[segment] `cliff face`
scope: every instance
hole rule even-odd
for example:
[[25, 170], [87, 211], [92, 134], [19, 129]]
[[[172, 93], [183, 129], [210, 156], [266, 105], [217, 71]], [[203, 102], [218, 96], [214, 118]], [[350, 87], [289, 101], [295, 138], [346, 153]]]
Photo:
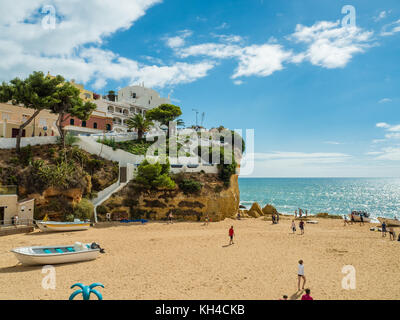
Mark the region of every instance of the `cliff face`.
[[[175, 219], [181, 219], [191, 221], [200, 221], [204, 220], [207, 214], [212, 221], [219, 221], [235, 215], [238, 211], [240, 198], [238, 182], [238, 175], [231, 176], [230, 187], [224, 188], [222, 182], [218, 179], [216, 175], [208, 174], [201, 174], [200, 179], [203, 185], [201, 191], [197, 194], [191, 194], [187, 195], [178, 188], [170, 191], [163, 190], [145, 191], [138, 190], [131, 184], [127, 186], [117, 194], [108, 200], [103, 205], [103, 213], [107, 211], [118, 214], [122, 214], [134, 219], [141, 218], [159, 220], [165, 219], [171, 212]], [[102, 218], [102, 214], [98, 215]], [[199, 173], [196, 178], [199, 178]]]

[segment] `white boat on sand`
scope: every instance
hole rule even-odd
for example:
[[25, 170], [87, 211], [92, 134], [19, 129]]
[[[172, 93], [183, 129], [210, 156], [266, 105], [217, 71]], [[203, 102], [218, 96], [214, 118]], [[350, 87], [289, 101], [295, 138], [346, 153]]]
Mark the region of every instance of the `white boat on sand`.
[[47, 265], [85, 261], [93, 260], [97, 258], [102, 249], [98, 245], [97, 247], [90, 244], [84, 244], [77, 242], [73, 245], [53, 246], [43, 246], [21, 247], [11, 250], [22, 264], [27, 265]]
[[81, 221], [67, 222], [44, 221], [36, 221], [37, 226], [39, 227], [41, 231], [48, 232], [58, 232], [71, 231], [75, 231], [86, 230], [90, 228], [90, 222]]
[[348, 215], [350, 219], [350, 221], [352, 221], [352, 217], [354, 218], [354, 222], [361, 222], [361, 215], [363, 218], [363, 222], [368, 223], [371, 221], [371, 220], [368, 213], [364, 211], [352, 211], [352, 213]]
[[400, 227], [400, 220], [396, 219], [391, 219], [379, 217], [377, 218], [381, 224], [385, 221], [386, 222], [386, 226], [391, 227], [391, 226], [394, 227]]

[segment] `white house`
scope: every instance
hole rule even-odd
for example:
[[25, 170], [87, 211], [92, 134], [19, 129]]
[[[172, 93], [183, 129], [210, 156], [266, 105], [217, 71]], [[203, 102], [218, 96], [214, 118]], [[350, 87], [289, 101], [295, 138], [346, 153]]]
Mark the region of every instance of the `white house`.
[[126, 123], [128, 119], [136, 114], [140, 114], [145, 115], [147, 111], [165, 103], [170, 103], [169, 98], [160, 98], [159, 94], [155, 90], [143, 87], [144, 86], [128, 86], [118, 91], [117, 101], [111, 101], [107, 99], [94, 100], [93, 102], [97, 105], [97, 111], [106, 113], [106, 117], [112, 117], [113, 121], [113, 131], [120, 132], [126, 132], [128, 128]]

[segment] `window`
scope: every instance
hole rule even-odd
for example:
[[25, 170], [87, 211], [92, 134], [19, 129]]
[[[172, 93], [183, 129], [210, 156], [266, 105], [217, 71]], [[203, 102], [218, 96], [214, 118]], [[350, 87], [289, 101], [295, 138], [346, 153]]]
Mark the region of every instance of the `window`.
[[82, 127], [86, 127], [86, 121], [82, 121]]
[[136, 98], [136, 93], [133, 92], [132, 94], [132, 98], [136, 99], [134, 98]]
[[74, 125], [74, 119], [70, 119], [70, 125]]
[[39, 119], [39, 125], [42, 127], [44, 127], [48, 124], [47, 123], [46, 119], [42, 118]]
[[97, 123], [95, 122], [94, 121], [93, 128], [97, 129]]
[[111, 125], [109, 124], [106, 125], [106, 130], [109, 131], [111, 131]]
[[8, 113], [4, 113], [3, 111], [2, 116], [2, 120], [9, 120], [10, 118], [10, 114]]

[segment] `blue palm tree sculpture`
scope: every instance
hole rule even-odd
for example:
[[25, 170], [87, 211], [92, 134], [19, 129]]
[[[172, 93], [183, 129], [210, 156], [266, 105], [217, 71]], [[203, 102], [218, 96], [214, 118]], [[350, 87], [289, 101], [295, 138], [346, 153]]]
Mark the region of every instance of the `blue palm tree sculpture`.
[[86, 286], [81, 283], [77, 283], [73, 285], [72, 284], [71, 289], [75, 287], [79, 287], [82, 289], [77, 290], [70, 295], [69, 300], [73, 300], [75, 296], [79, 295], [77, 294], [82, 294], [83, 298], [83, 300], [90, 300], [90, 294], [93, 293], [98, 297], [98, 300], [102, 300], [102, 296], [100, 292], [99, 293], [96, 289], [92, 289], [98, 286], [99, 286], [103, 288], [105, 286], [100, 283], [94, 283], [89, 286]]

